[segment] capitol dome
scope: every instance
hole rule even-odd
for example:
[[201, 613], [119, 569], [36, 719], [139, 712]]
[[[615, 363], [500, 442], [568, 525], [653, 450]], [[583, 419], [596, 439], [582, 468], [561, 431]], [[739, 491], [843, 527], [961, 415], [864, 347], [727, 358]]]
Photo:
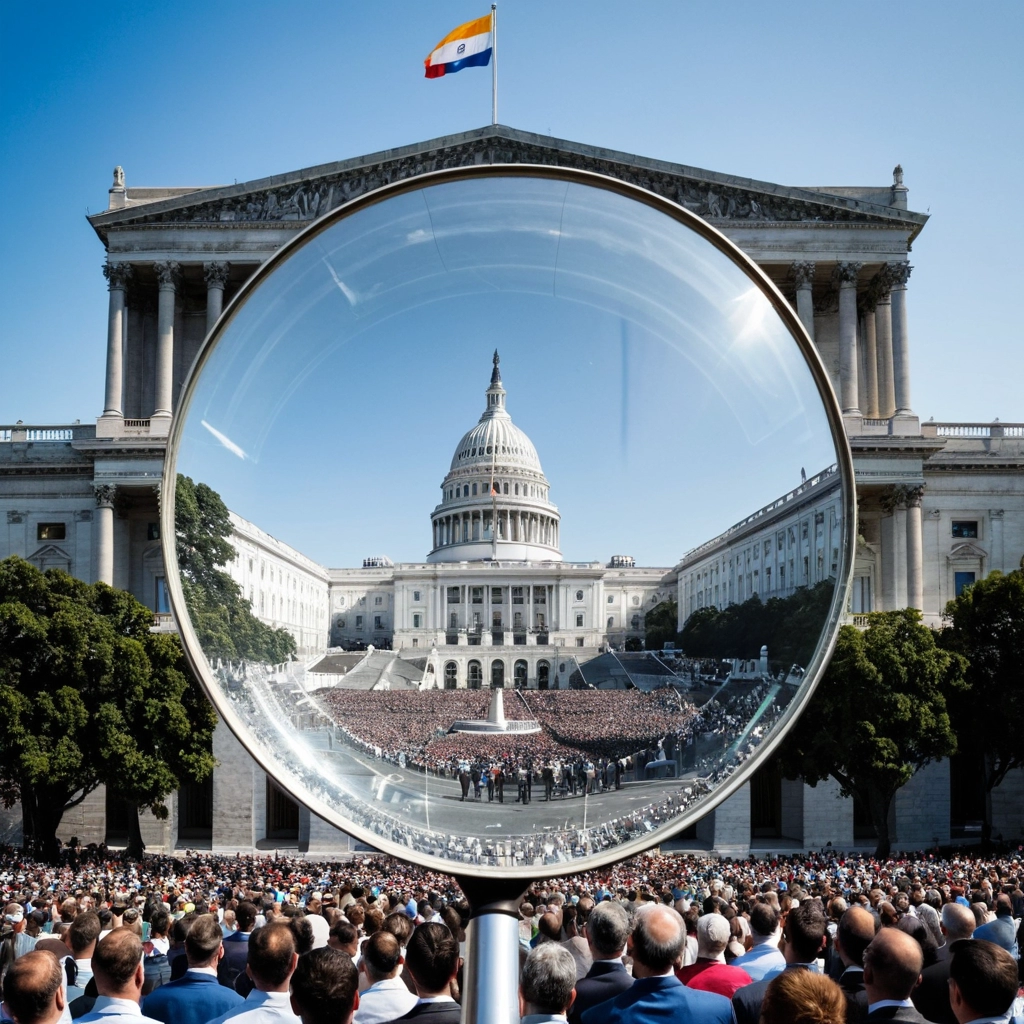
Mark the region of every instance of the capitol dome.
[[559, 513], [549, 499], [549, 486], [532, 440], [513, 423], [505, 404], [506, 395], [500, 375], [498, 354], [495, 350], [490, 382], [486, 392], [486, 407], [477, 424], [462, 437], [451, 460], [449, 471], [442, 485], [442, 501], [432, 512], [433, 546], [427, 562], [442, 562], [493, 559], [532, 561], [562, 560], [559, 548]]

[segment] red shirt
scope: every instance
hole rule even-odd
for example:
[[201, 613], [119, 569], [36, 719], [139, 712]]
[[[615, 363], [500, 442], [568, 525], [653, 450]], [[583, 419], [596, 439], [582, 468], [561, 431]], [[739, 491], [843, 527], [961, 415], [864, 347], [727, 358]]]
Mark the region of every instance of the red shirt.
[[676, 970], [676, 975], [683, 984], [691, 988], [719, 994], [731, 999], [737, 990], [752, 983], [753, 979], [741, 968], [728, 965], [719, 961], [702, 960], [692, 965]]

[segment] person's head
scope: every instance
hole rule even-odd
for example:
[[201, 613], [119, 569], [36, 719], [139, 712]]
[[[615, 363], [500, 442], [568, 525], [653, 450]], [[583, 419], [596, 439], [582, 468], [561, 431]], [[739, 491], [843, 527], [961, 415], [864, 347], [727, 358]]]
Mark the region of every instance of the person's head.
[[150, 931], [151, 937], [166, 937], [171, 924], [171, 916], [165, 909], [157, 909], [152, 914], [150, 920]]
[[329, 947], [320, 947], [301, 957], [291, 979], [291, 1008], [304, 1024], [349, 1024], [358, 1005], [358, 974], [351, 958], [347, 955]]
[[658, 904], [645, 904], [636, 911], [628, 945], [629, 951], [634, 960], [634, 977], [653, 977], [668, 974], [681, 959], [686, 936], [684, 923], [674, 909]]
[[1013, 917], [1013, 906], [1012, 901], [1009, 895], [1002, 893], [995, 898], [995, 912], [997, 916], [1004, 917]]
[[783, 933], [785, 941], [784, 955], [788, 963], [809, 963], [816, 959], [824, 943], [827, 924], [821, 905], [811, 899], [791, 908], [786, 916]]
[[624, 953], [630, 929], [630, 923], [626, 911], [619, 903], [609, 900], [596, 905], [590, 912], [585, 925], [585, 933], [592, 956], [594, 960], [608, 960], [622, 957]]
[[138, 1002], [140, 998], [144, 981], [144, 973], [142, 964], [143, 948], [141, 940], [132, 929], [121, 927], [111, 931], [97, 943], [91, 963], [99, 995], [127, 999]]
[[773, 978], [768, 985], [763, 998], [761, 1009], [760, 1024], [845, 1024], [847, 1010], [845, 997], [841, 988], [829, 977], [807, 970], [787, 970]]
[[855, 906], [847, 910], [839, 920], [836, 936], [836, 949], [844, 965], [863, 967], [864, 952], [875, 936], [878, 925], [873, 915], [863, 907]]
[[382, 929], [370, 937], [364, 945], [360, 964], [371, 984], [395, 977], [403, 962], [400, 945], [396, 937], [391, 933]]
[[415, 926], [410, 918], [403, 911], [396, 911], [385, 918], [382, 929], [393, 934], [402, 948], [406, 946]]
[[731, 933], [730, 924], [721, 914], [714, 913], [702, 916], [698, 921], [697, 928], [698, 958], [706, 960], [718, 960], [724, 962], [725, 958], [724, 952], [729, 942]]
[[288, 991], [288, 984], [298, 959], [293, 931], [287, 925], [275, 922], [257, 929], [252, 933], [248, 943], [246, 972], [257, 990], [264, 992], [279, 992]]
[[248, 933], [252, 931], [258, 914], [258, 908], [252, 902], [242, 901], [238, 906], [234, 913], [234, 918], [237, 924], [237, 930], [242, 933]]
[[1018, 987], [1017, 964], [1012, 955], [1000, 946], [983, 940], [959, 940], [950, 949], [949, 973], [950, 977], [950, 1007], [961, 1024], [979, 1018], [1000, 1016], [1006, 1013], [1013, 1003]]
[[519, 992], [520, 1015], [537, 1014], [565, 1014], [575, 998], [576, 962], [569, 950], [556, 943], [542, 943], [532, 950], [527, 957], [521, 973]]
[[908, 998], [919, 980], [923, 964], [923, 954], [920, 946], [915, 939], [896, 928], [883, 927], [868, 946], [864, 955], [864, 985], [870, 1002], [886, 999], [902, 1000]]
[[315, 935], [312, 925], [306, 916], [299, 914], [287, 916], [284, 919], [293, 934], [297, 953], [301, 956], [309, 952], [315, 945]]
[[198, 915], [194, 920], [185, 939], [185, 951], [189, 967], [207, 967], [216, 965], [223, 953], [222, 942], [222, 930], [214, 914]]
[[969, 908], [955, 902], [950, 902], [943, 906], [940, 918], [940, 927], [948, 944], [958, 940], [971, 938], [976, 927], [976, 917]]
[[541, 942], [545, 941], [558, 942], [560, 939], [561, 925], [561, 918], [559, 914], [552, 912], [548, 912], [541, 915], [537, 922]]
[[26, 926], [25, 914], [21, 905], [16, 902], [11, 902], [6, 905], [4, 909], [4, 919], [6, 923], [15, 933], [19, 933], [25, 930]]
[[358, 955], [359, 939], [358, 928], [347, 919], [343, 918], [330, 928], [328, 946], [354, 958]]
[[406, 952], [406, 966], [413, 981], [416, 992], [421, 998], [448, 994], [450, 982], [457, 974], [459, 958], [459, 945], [447, 927], [439, 923], [424, 923], [417, 927], [409, 940]]
[[82, 960], [90, 958], [102, 928], [100, 918], [95, 912], [87, 911], [76, 915], [66, 932], [65, 941], [75, 959]]
[[752, 906], [750, 912], [750, 926], [756, 940], [763, 940], [774, 935], [778, 928], [780, 920], [780, 914], [777, 907], [767, 902], [759, 901]]
[[60, 1019], [65, 1009], [65, 995], [62, 983], [63, 973], [57, 957], [49, 951], [30, 951], [13, 961], [4, 978], [4, 1004], [15, 1024], [52, 1024]]

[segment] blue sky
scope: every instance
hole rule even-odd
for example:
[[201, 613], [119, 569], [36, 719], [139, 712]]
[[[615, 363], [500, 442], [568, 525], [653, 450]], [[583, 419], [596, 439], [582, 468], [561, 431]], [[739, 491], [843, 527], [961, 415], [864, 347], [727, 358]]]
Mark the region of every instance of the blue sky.
[[[912, 208], [933, 216], [915, 245], [909, 299], [915, 409], [925, 418], [1024, 421], [1024, 353], [1018, 308], [1024, 206], [1017, 198], [1024, 134], [1021, 121], [1024, 5], [1014, 2], [801, 3], [563, 2], [504, 0], [499, 7], [500, 121], [517, 128], [785, 184], [814, 186], [888, 184], [894, 163], [903, 164]], [[1, 422], [60, 423], [97, 416], [102, 403], [106, 308], [102, 247], [83, 216], [105, 207], [112, 166], [122, 164], [130, 185], [211, 185], [260, 177], [480, 126], [490, 120], [490, 72], [474, 68], [434, 82], [423, 79], [422, 59], [451, 27], [488, 11], [476, 0], [355, 3], [79, 3], [0, 6], [0, 181], [6, 201], [0, 282]], [[474, 422], [480, 395], [476, 384], [464, 402]], [[458, 437], [439, 439], [445, 460]]]

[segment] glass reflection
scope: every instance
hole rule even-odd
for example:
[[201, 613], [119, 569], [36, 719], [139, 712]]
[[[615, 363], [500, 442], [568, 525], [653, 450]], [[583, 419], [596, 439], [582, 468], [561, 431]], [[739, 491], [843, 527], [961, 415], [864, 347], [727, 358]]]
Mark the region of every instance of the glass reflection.
[[825, 402], [798, 344], [755, 277], [681, 220], [613, 190], [560, 178], [496, 176], [427, 185], [360, 208], [307, 234], [255, 283], [218, 329], [187, 389], [172, 445], [180, 593], [174, 594], [183, 634], [226, 721], [277, 780], [320, 815], [387, 851], [459, 867], [518, 871], [634, 852], [708, 808], [771, 736], [790, 705], [801, 700], [834, 620], [833, 592], [848, 563], [842, 481]]

